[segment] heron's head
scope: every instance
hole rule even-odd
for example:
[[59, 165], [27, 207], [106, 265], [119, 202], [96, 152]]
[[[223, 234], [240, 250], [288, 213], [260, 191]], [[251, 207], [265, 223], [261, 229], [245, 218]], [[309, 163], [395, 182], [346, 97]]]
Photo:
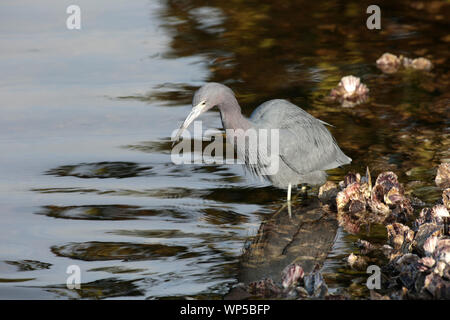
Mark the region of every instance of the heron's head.
[[179, 129], [177, 134], [174, 139], [174, 143], [178, 140], [184, 130], [189, 127], [190, 124], [203, 113], [209, 110], [215, 106], [219, 106], [226, 105], [226, 101], [236, 101], [235, 95], [231, 89], [224, 85], [217, 83], [211, 82], [213, 83], [207, 83], [197, 90], [194, 96], [192, 104], [193, 108]]

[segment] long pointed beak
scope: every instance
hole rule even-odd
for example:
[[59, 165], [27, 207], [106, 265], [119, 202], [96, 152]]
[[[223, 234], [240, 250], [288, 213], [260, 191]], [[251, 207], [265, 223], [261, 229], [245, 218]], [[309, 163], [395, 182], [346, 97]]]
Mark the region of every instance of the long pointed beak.
[[205, 106], [204, 102], [200, 103], [194, 107], [193, 107], [191, 111], [179, 129], [176, 135], [172, 140], [173, 141], [172, 146], [173, 147], [179, 139], [184, 130], [189, 127], [189, 126], [204, 110]]

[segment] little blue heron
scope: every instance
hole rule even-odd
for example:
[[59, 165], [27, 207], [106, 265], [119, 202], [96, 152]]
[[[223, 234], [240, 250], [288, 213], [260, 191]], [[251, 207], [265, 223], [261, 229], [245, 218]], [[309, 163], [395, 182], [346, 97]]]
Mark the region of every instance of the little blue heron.
[[[218, 83], [207, 83], [196, 92], [193, 99], [193, 107], [174, 139], [174, 143], [178, 140], [184, 130], [201, 114], [215, 106], [219, 109], [224, 129], [230, 129], [246, 131], [252, 129], [279, 129], [279, 140], [278, 169], [275, 174], [265, 175], [263, 160], [250, 164], [246, 159], [245, 164], [252, 173], [265, 178], [271, 182], [273, 186], [280, 188], [287, 189], [287, 201], [290, 205], [292, 186], [301, 184], [320, 185], [326, 182], [326, 170], [350, 163], [352, 159], [347, 156], [342, 152], [334, 138], [324, 125], [330, 125], [314, 117], [299, 107], [286, 100], [278, 99], [268, 101], [257, 107], [248, 119], [243, 116], [240, 107], [232, 90], [226, 86]], [[239, 154], [248, 152], [248, 148]], [[251, 148], [251, 150], [260, 150]]]

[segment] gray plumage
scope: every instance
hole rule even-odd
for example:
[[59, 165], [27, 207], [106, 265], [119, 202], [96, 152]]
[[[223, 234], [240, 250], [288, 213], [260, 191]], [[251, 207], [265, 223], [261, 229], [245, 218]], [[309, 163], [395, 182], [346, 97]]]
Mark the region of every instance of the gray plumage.
[[[269, 160], [260, 154], [254, 155], [258, 159], [257, 163], [250, 164], [246, 161], [247, 168], [254, 174], [268, 179], [275, 187], [286, 188], [290, 185], [306, 184], [319, 185], [326, 182], [326, 170], [350, 163], [351, 159], [344, 154], [331, 134], [325, 126], [328, 124], [314, 117], [299, 107], [286, 100], [277, 99], [268, 101], [257, 107], [248, 119], [243, 116], [239, 105], [231, 89], [219, 83], [207, 83], [196, 92], [193, 99], [193, 110], [181, 127], [175, 140], [179, 138], [183, 130], [188, 127], [190, 123], [202, 113], [215, 106], [219, 108], [224, 129], [240, 129], [247, 130], [251, 128], [258, 129], [279, 129], [279, 169], [277, 173], [270, 175], [265, 175], [265, 169]], [[245, 160], [251, 150], [246, 148], [246, 150], [236, 150]], [[290, 186], [288, 197], [290, 200]]]

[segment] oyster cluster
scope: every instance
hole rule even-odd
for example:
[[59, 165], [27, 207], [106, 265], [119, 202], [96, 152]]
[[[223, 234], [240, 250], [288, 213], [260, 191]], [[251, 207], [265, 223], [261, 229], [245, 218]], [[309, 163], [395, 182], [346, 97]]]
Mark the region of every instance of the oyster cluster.
[[395, 221], [406, 222], [413, 215], [413, 210], [410, 199], [405, 196], [403, 187], [398, 181], [396, 174], [390, 171], [379, 174], [373, 187], [369, 170], [367, 167], [366, 175], [362, 177], [359, 173], [350, 173], [345, 176], [344, 180], [340, 182], [338, 187], [332, 183], [328, 182], [319, 189], [319, 199], [324, 203], [329, 204], [332, 209], [335, 201], [337, 212], [337, 218], [341, 226], [345, 228], [347, 232], [354, 233], [358, 233], [361, 226], [373, 223], [389, 223]]
[[397, 295], [403, 298], [427, 299], [450, 299], [450, 238], [448, 233], [449, 213], [447, 208], [443, 205], [436, 205], [432, 208], [423, 208], [419, 217], [415, 220], [412, 228], [399, 223], [395, 223], [387, 226], [389, 244], [393, 249], [388, 256], [390, 261], [384, 268], [389, 280], [387, 286], [398, 289]]
[[343, 107], [351, 107], [363, 103], [367, 100], [369, 90], [365, 84], [361, 83], [360, 78], [350, 75], [351, 76], [346, 76], [341, 79], [337, 87], [332, 89], [330, 93], [330, 98], [335, 101], [337, 101], [342, 104]]
[[413, 69], [417, 70], [428, 71], [432, 69], [433, 65], [430, 60], [425, 58], [421, 57], [414, 59], [408, 58], [401, 55], [399, 56], [389, 53], [385, 53], [376, 61], [377, 67], [385, 73], [390, 74], [395, 73], [401, 69], [402, 67], [406, 69]]
[[[360, 255], [351, 253], [347, 260], [348, 265], [353, 269], [364, 271], [369, 264], [385, 264], [382, 268], [383, 277], [382, 290], [386, 295], [371, 291], [371, 299], [450, 299], [450, 237], [448, 227], [450, 220], [448, 197], [450, 196], [450, 187], [442, 193], [442, 204], [437, 204], [431, 208], [423, 208], [417, 218], [412, 222], [411, 226], [397, 222], [390, 223], [386, 226], [387, 234], [387, 245], [372, 244], [364, 240], [358, 240], [357, 245], [361, 251]], [[374, 252], [383, 255], [385, 259], [378, 258], [373, 260]]]
[[345, 299], [346, 297], [339, 295], [332, 295], [328, 293], [328, 288], [320, 271], [319, 265], [316, 265], [312, 272], [305, 274], [304, 269], [298, 264], [294, 263], [289, 265], [283, 270], [281, 280], [281, 285], [275, 283], [272, 279], [268, 278], [253, 282], [252, 282], [246, 286], [241, 284], [241, 288], [251, 296], [256, 296], [262, 298], [314, 299]]

